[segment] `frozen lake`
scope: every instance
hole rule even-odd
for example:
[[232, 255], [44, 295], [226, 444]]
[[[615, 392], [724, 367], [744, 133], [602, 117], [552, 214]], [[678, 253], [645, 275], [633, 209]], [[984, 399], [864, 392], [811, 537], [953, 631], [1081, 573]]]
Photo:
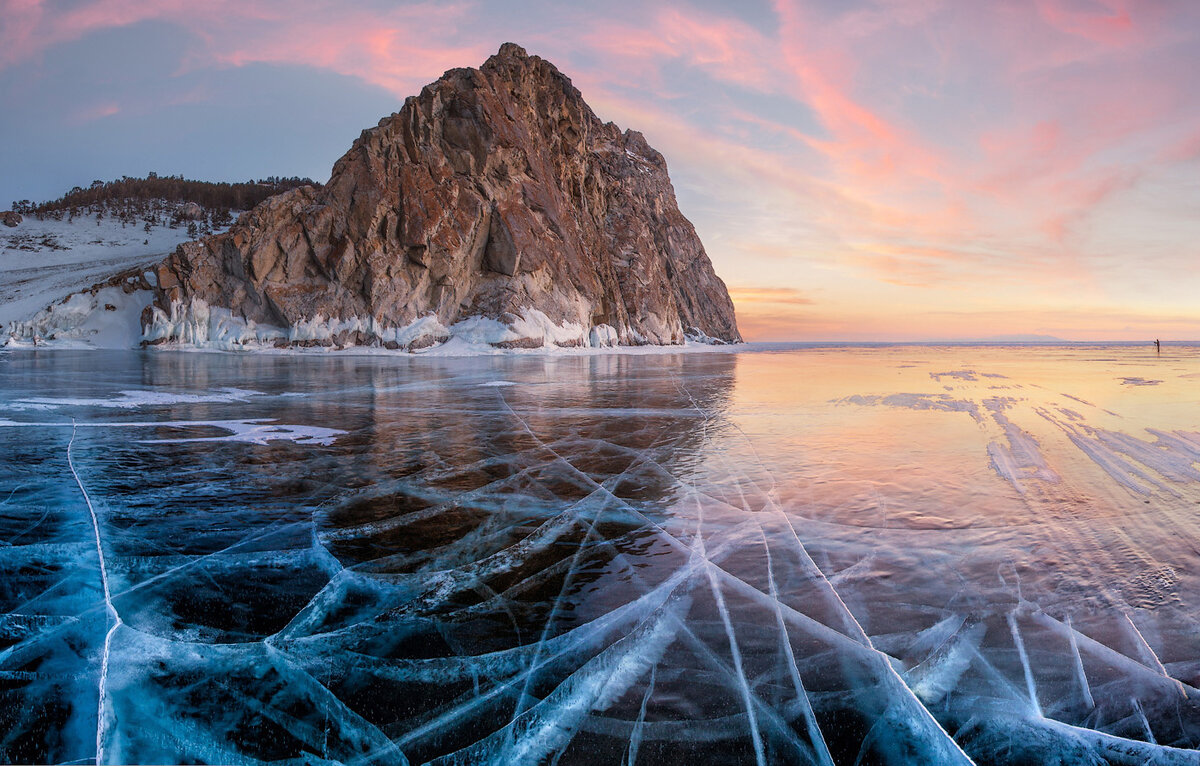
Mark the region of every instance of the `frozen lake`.
[[0, 352], [0, 761], [187, 763], [838, 763], [1200, 763], [1200, 347], [888, 347], [689, 354], [435, 358], [44, 351]]

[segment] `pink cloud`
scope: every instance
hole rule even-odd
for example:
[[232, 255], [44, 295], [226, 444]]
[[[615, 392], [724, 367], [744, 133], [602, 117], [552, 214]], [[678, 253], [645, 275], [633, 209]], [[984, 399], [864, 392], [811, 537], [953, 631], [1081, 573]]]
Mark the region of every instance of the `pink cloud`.
[[78, 110], [71, 115], [71, 122], [78, 125], [116, 115], [121, 111], [120, 107], [117, 103], [109, 101], [84, 107]]
[[859, 53], [865, 36], [889, 25], [909, 23], [924, 12], [919, 4], [897, 4], [895, 18], [885, 13], [853, 14], [842, 20], [819, 19], [795, 0], [777, 0], [775, 8], [780, 20], [781, 53], [791, 76], [793, 98], [811, 108], [830, 135], [827, 139], [810, 139], [810, 143], [821, 151], [855, 185], [914, 185], [928, 182], [945, 184], [945, 158], [911, 128], [877, 110], [855, 95], [859, 73], [870, 61]]
[[95, 30], [121, 27], [153, 19], [203, 19], [226, 15], [229, 19], [244, 15], [239, 4], [218, 0], [210, 3], [196, 4], [173, 0], [145, 4], [134, 0], [90, 0], [65, 9], [50, 6], [42, 0], [6, 0], [0, 7], [0, 16], [6, 20], [0, 32], [0, 69], [37, 55], [53, 45], [76, 40]]
[[[574, 76], [594, 104], [613, 104], [618, 114], [632, 115], [626, 120], [654, 137], [675, 136], [672, 162], [681, 157], [711, 164], [729, 164], [803, 200], [811, 215], [829, 226], [843, 222], [889, 229], [914, 228], [923, 231], [946, 229], [960, 224], [966, 209], [949, 198], [932, 210], [899, 207], [877, 198], [879, 189], [943, 183], [942, 159], [915, 135], [872, 110], [852, 95], [854, 58], [812, 45], [796, 32], [790, 40], [787, 18], [779, 35], [767, 35], [736, 19], [675, 5], [650, 16], [606, 23], [586, 37], [588, 44], [617, 60], [618, 84], [628, 89], [635, 80], [650, 84], [640, 89], [652, 97], [661, 97], [664, 66], [682, 61], [720, 81], [752, 91], [769, 92], [798, 109], [812, 109], [827, 133], [820, 137], [790, 124], [717, 101], [709, 102], [711, 118], [703, 129], [685, 124], [668, 105], [607, 89], [614, 79], [611, 69]], [[770, 151], [755, 146], [755, 130], [772, 133], [805, 148]], [[827, 29], [803, 29], [820, 37]], [[836, 170], [832, 175], [819, 166]]]
[[802, 291], [797, 288], [756, 286], [752, 287], [740, 286], [731, 286], [729, 290], [731, 297], [736, 304], [767, 304], [793, 306], [804, 306], [811, 305], [815, 302]]
[[1156, 158], [1160, 163], [1169, 164], [1189, 162], [1200, 158], [1200, 129], [1193, 133], [1163, 148], [1158, 154]]
[[1139, 37], [1139, 30], [1135, 27], [1128, 3], [1117, 0], [1102, 0], [1098, 2], [1064, 2], [1060, 0], [1038, 0], [1036, 7], [1041, 18], [1056, 30], [1111, 47], [1120, 47], [1136, 41]]
[[656, 20], [658, 31], [675, 56], [721, 80], [743, 86], [766, 91], [771, 90], [774, 65], [771, 53], [774, 46], [768, 38], [745, 23], [729, 17], [722, 17], [698, 12], [693, 9], [665, 8], [660, 11]]
[[1115, 167], [1081, 180], [1069, 180], [1058, 183], [1055, 196], [1060, 200], [1060, 210], [1045, 221], [1044, 228], [1057, 243], [1063, 241], [1073, 226], [1084, 220], [1098, 208], [1120, 192], [1133, 188], [1144, 176], [1146, 171], [1139, 168]]
[[[375, 8], [316, 0], [233, 2], [84, 0], [63, 11], [37, 0], [0, 0], [0, 69], [99, 30], [154, 20], [180, 25], [200, 39], [185, 67], [235, 67], [258, 63], [311, 66], [363, 80], [403, 98], [451, 67], [478, 65], [507, 38], [557, 63], [603, 117], [640, 130], [668, 157], [675, 178], [725, 213], [697, 225], [718, 233], [709, 250], [736, 269], [744, 258], [789, 273], [789, 265], [818, 261], [838, 273], [929, 296], [980, 280], [999, 289], [1022, 280], [1031, 285], [1091, 284], [1118, 246], [1101, 236], [1112, 209], [1136, 219], [1128, 191], [1200, 156], [1200, 116], [1189, 66], [1170, 66], [1196, 38], [1200, 12], [1154, 0], [1022, 0], [1000, 3], [962, 3], [945, 0], [877, 0], [850, 10], [837, 3], [774, 0], [773, 18], [748, 20], [735, 5], [718, 11], [677, 0], [664, 4], [623, 2], [601, 13], [568, 4], [546, 8], [538, 19], [518, 19], [481, 4], [431, 2]], [[811, 330], [851, 321], [822, 302], [823, 320], [808, 306], [768, 300], [765, 292], [740, 297], [759, 327], [788, 320]], [[104, 117], [104, 104], [80, 111], [80, 120]], [[804, 239], [793, 241], [779, 231], [800, 231]], [[771, 284], [756, 274], [751, 284]]]
[[258, 6], [257, 23], [252, 31], [239, 30], [207, 36], [208, 45], [190, 65], [200, 67], [211, 61], [234, 66], [261, 63], [312, 66], [355, 77], [388, 90], [400, 99], [411, 94], [447, 69], [471, 63], [479, 64], [493, 46], [480, 44], [446, 45], [439, 40], [452, 37], [468, 7], [460, 3], [401, 5], [380, 13], [310, 1], [307, 5], [262, 3]]
[[[604, 75], [608, 82], [639, 90], [648, 90], [663, 98], [677, 96], [666, 83], [666, 66], [682, 64], [719, 82], [759, 92], [774, 92], [779, 76], [777, 43], [765, 34], [733, 16], [700, 11], [687, 5], [648, 5], [643, 13], [582, 21], [580, 25], [588, 30], [581, 37], [581, 49], [602, 56], [604, 60]], [[564, 49], [563, 53], [569, 58], [572, 51]]]
[[239, 2], [232, 0], [214, 0], [202, 3], [172, 0], [148, 3], [131, 0], [89, 0], [64, 11], [47, 7], [41, 0], [9, 0], [0, 11], [7, 20], [0, 35], [0, 68], [37, 55], [55, 45], [76, 40], [98, 30], [124, 27], [147, 21], [165, 21], [186, 28], [206, 42], [205, 48], [193, 54], [192, 66], [219, 64], [239, 66], [251, 63], [275, 63], [314, 66], [360, 78], [404, 96], [448, 68], [474, 62], [492, 45], [439, 45], [438, 38], [449, 38], [468, 7], [460, 3], [423, 3], [373, 11], [315, 0]]

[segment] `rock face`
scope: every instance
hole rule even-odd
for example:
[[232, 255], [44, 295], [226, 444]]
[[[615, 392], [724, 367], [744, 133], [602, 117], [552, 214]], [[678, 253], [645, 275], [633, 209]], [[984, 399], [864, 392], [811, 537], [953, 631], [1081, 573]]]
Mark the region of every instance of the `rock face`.
[[[569, 80], [551, 64], [509, 42], [479, 69], [453, 69], [361, 136], [335, 166], [324, 188], [302, 187], [271, 198], [247, 213], [229, 232], [182, 245], [158, 267], [155, 303], [142, 317], [150, 341], [186, 340], [184, 328], [208, 320], [218, 306], [224, 322], [286, 329], [274, 343], [384, 343], [409, 347], [438, 342], [454, 324], [482, 316], [506, 325], [509, 334], [495, 345], [679, 344], [688, 336], [740, 342], [732, 304], [690, 222], [679, 212], [663, 158], [639, 133], [599, 121]], [[326, 328], [324, 335], [294, 331], [316, 323]], [[400, 332], [420, 324], [428, 331]]]
[[23, 221], [23, 217], [18, 213], [11, 211], [0, 212], [0, 222], [9, 227], [16, 227]]
[[192, 202], [187, 202], [178, 208], [176, 214], [180, 219], [194, 221], [198, 221], [205, 218], [205, 210], [198, 203]]

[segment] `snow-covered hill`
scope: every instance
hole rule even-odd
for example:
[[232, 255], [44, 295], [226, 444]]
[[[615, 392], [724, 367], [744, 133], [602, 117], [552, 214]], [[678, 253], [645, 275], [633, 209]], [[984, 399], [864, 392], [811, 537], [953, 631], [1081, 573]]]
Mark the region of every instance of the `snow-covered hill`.
[[107, 288], [93, 295], [83, 291], [122, 272], [152, 266], [189, 238], [185, 227], [153, 226], [149, 232], [136, 225], [123, 226], [114, 217], [100, 220], [83, 216], [71, 221], [39, 221], [28, 216], [17, 228], [0, 227], [0, 343], [20, 344], [53, 339], [57, 345], [117, 347], [136, 347], [140, 330], [138, 317], [151, 298], [149, 291], [126, 292], [118, 288]]

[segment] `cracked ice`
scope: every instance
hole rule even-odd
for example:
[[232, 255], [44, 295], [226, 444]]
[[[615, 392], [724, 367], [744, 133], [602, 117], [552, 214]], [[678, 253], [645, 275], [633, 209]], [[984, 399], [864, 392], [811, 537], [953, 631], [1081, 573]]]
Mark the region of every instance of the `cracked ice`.
[[[1200, 503], [1200, 417], [1185, 406], [1188, 377], [1200, 373], [1200, 354], [1179, 349], [1171, 360], [1058, 349], [903, 348], [688, 355], [418, 359], [15, 352], [0, 356], [0, 754], [4, 762], [675, 763], [1200, 763], [1200, 649], [1196, 504]], [[1126, 385], [1133, 372], [1158, 386]]]

